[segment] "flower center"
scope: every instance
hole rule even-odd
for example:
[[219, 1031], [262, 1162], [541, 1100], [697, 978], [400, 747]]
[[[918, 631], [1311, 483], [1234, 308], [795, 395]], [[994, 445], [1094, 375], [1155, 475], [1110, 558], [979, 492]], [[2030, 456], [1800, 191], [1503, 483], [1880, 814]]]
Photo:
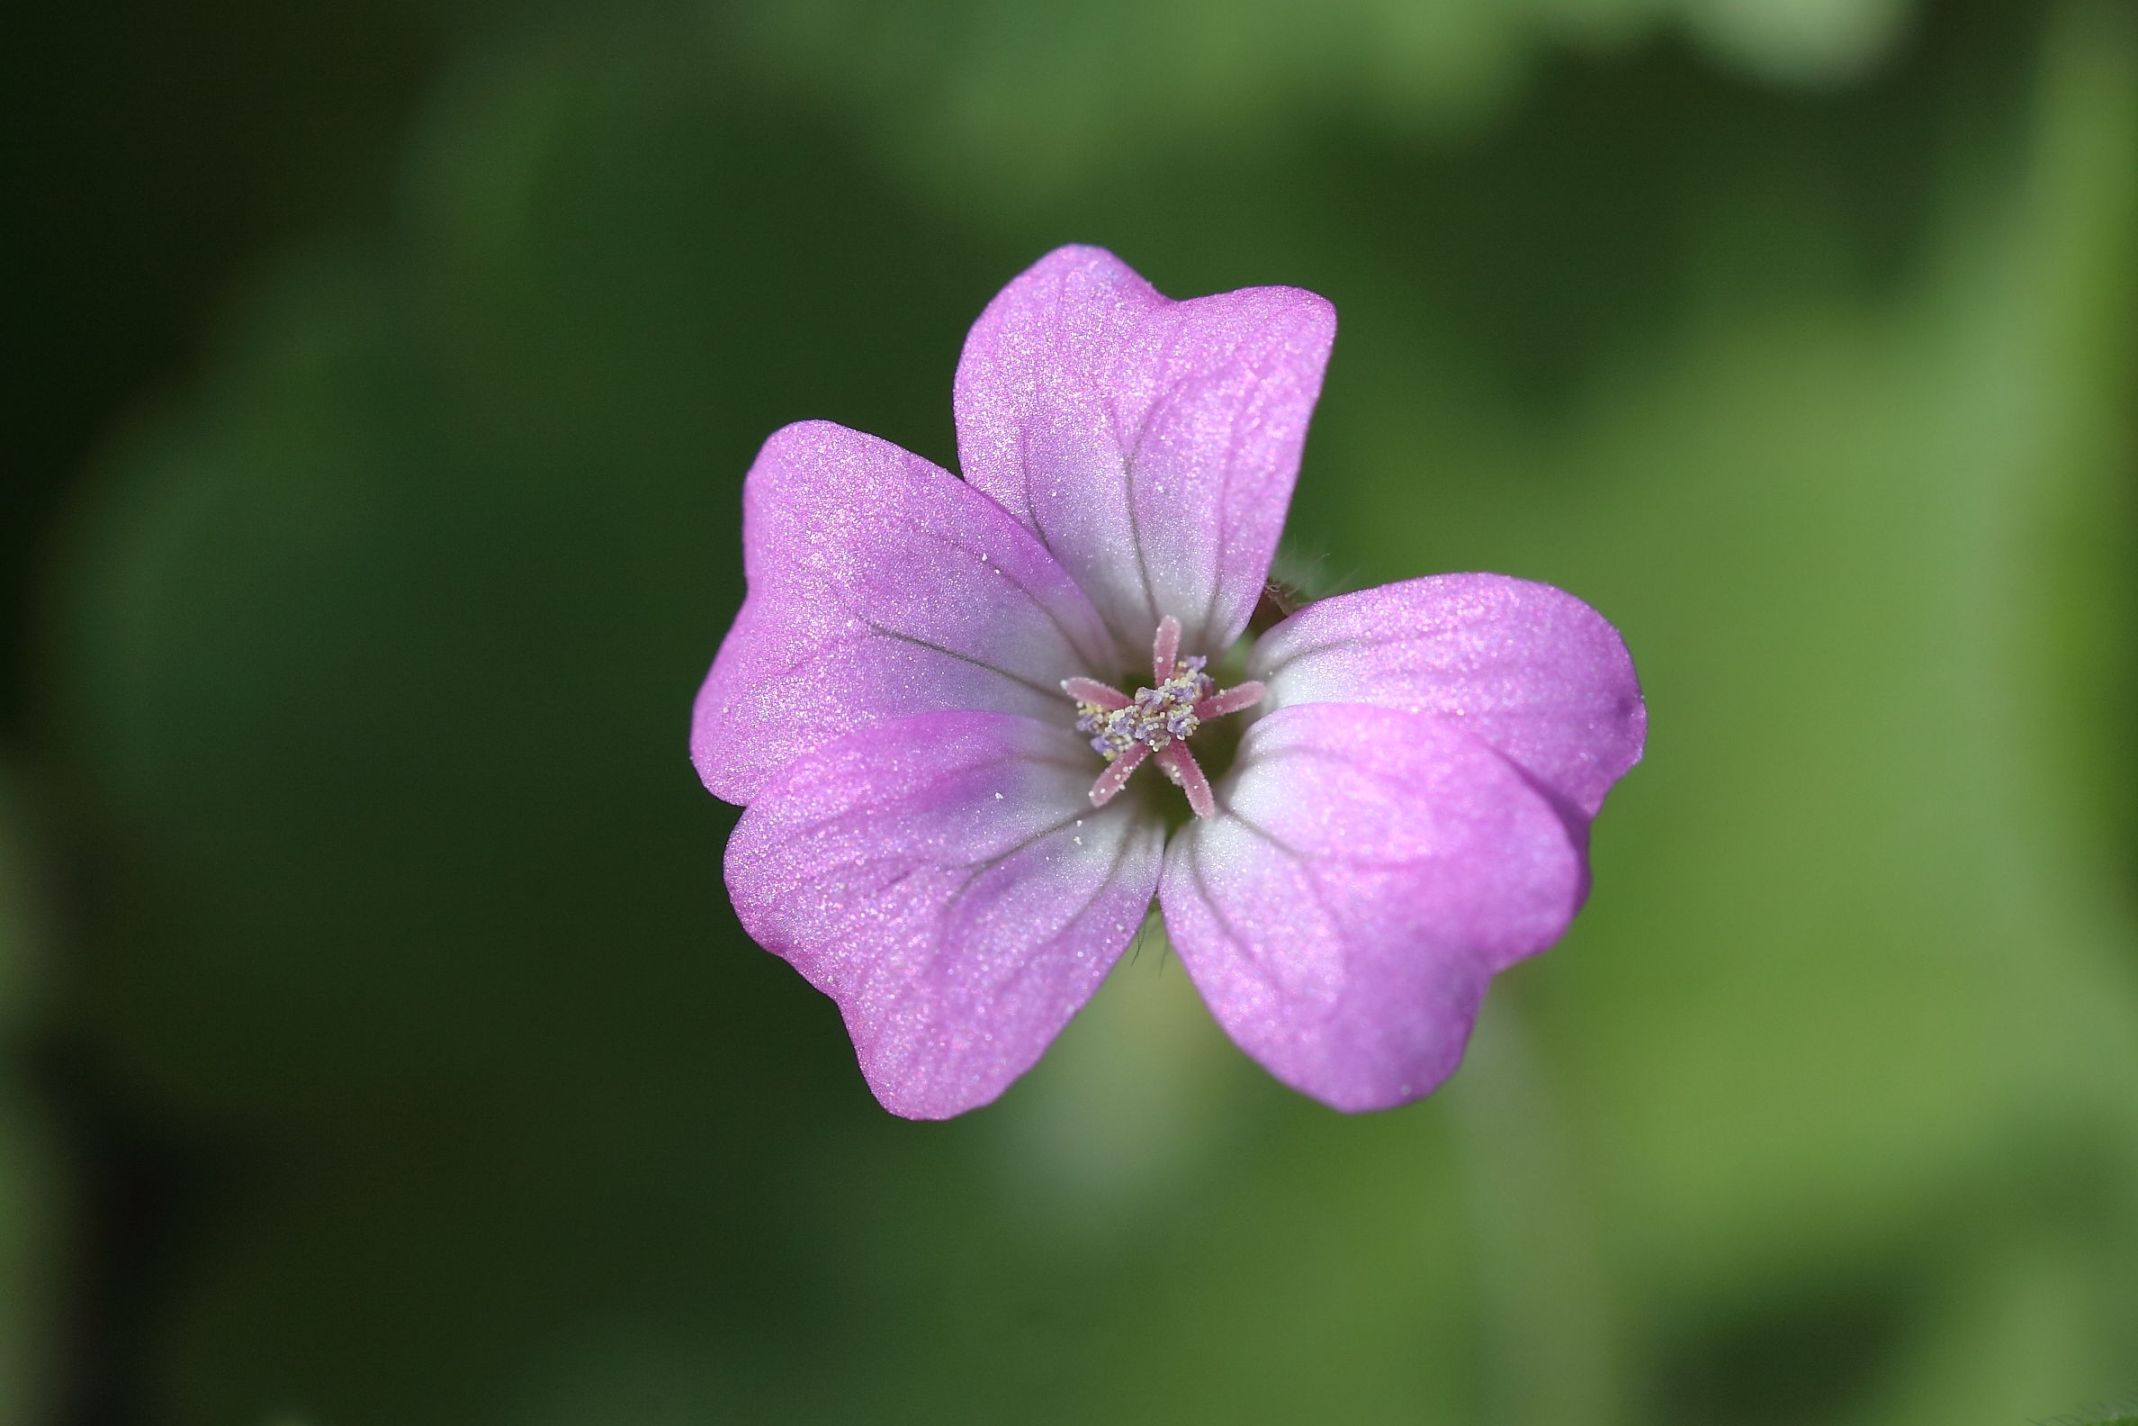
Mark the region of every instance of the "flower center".
[[1195, 705], [1215, 692], [1215, 684], [1202, 670], [1207, 660], [1197, 655], [1175, 663], [1168, 677], [1157, 688], [1139, 687], [1126, 706], [1112, 707], [1080, 699], [1077, 704], [1077, 730], [1090, 736], [1091, 746], [1111, 763], [1134, 744], [1142, 744], [1149, 752], [1161, 751], [1172, 742], [1190, 737], [1200, 724]]
[[1152, 657], [1154, 687], [1139, 687], [1133, 698], [1098, 680], [1078, 676], [1063, 681], [1062, 688], [1076, 702], [1076, 727], [1108, 764], [1088, 793], [1094, 806], [1103, 806], [1118, 794], [1141, 762], [1151, 757], [1184, 793], [1197, 817], [1213, 817], [1216, 803], [1208, 779], [1185, 744], [1205, 721], [1253, 706], [1264, 696], [1264, 685], [1253, 680], [1222, 691], [1205, 672], [1204, 656], [1180, 656], [1181, 625], [1169, 614], [1157, 625]]

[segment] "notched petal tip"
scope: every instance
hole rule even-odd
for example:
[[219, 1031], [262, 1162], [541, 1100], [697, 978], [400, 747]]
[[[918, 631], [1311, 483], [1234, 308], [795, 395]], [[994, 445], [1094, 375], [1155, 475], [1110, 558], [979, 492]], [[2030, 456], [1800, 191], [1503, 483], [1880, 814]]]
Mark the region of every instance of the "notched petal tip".
[[962, 472], [1045, 540], [1091, 597], [1121, 643], [1136, 644], [1159, 612], [1175, 612], [1192, 647], [1223, 647], [1243, 628], [1265, 578], [1296, 477], [1299, 455], [1335, 331], [1334, 309], [1324, 298], [1296, 287], [1254, 286], [1174, 302], [1101, 248], [1058, 249], [1012, 281], [983, 311], [962, 352], [953, 395]]

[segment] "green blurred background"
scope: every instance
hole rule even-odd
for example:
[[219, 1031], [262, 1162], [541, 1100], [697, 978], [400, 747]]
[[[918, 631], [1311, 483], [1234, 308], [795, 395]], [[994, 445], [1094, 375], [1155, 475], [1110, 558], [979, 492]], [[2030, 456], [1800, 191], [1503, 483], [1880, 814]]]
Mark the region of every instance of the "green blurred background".
[[[6, 512], [0, 538], [0, 1424], [676, 1426], [704, 1422], [2012, 1423], [2089, 1410], [2138, 1390], [2138, 15], [2126, 2], [1909, 4], [1909, 0], [1108, 0], [1085, 6], [376, 0], [344, 8], [123, 0], [16, 12], [5, 50]], [[950, 376], [966, 326], [1016, 270], [1066, 240], [1107, 244], [1175, 296], [1278, 281], [1328, 294], [1343, 324], [1296, 501], [1288, 557], [1333, 588], [1459, 568], [1507, 571], [1572, 588], [1623, 628], [1649, 690], [1653, 743], [1596, 828], [1594, 900], [1562, 947], [1501, 979], [1460, 1075], [1419, 1106], [1350, 1120], [1283, 1090], [1230, 1047], [1163, 946], [1146, 943], [1036, 1071], [994, 1108], [943, 1126], [891, 1120], [867, 1096], [831, 1006], [739, 932], [718, 874], [732, 811], [702, 793], [684, 757], [688, 703], [740, 597], [738, 485], [760, 439], [787, 420], [827, 416], [951, 463]]]

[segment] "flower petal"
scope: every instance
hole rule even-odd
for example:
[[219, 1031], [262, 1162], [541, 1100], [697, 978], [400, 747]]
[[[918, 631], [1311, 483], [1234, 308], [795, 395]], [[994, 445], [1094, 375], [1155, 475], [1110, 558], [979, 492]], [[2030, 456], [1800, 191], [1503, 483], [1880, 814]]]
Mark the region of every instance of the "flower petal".
[[1593, 818], [1612, 784], [1641, 758], [1647, 717], [1634, 666], [1617, 631], [1590, 606], [1551, 586], [1490, 574], [1462, 574], [1415, 579], [1319, 601], [1298, 610], [1257, 641], [1248, 674], [1267, 683], [1266, 708], [1318, 703], [1367, 704], [1453, 718], [1509, 758], [1585, 818]]
[[769, 438], [744, 483], [744, 541], [748, 596], [695, 702], [692, 758], [708, 789], [731, 802], [746, 803], [778, 768], [802, 753], [871, 723], [924, 711], [983, 707], [1067, 722], [1070, 707], [1058, 685], [1061, 678], [1111, 663], [1111, 641], [1087, 599], [1047, 551], [996, 503], [947, 472], [887, 442], [825, 422], [786, 427]]
[[1069, 730], [994, 712], [960, 712], [899, 720], [831, 743], [787, 765], [749, 805], [727, 849], [726, 875], [734, 905], [747, 931], [839, 1004], [867, 1081], [887, 1110], [912, 1118], [943, 1118], [989, 1103], [1030, 1066], [1095, 990], [1140, 926], [1157, 885], [1163, 825], [1126, 803], [1095, 811], [1086, 798], [1094, 759]]
[[1193, 981], [1235, 1042], [1282, 1081], [1341, 1110], [1386, 1108], [1425, 1095], [1455, 1069], [1491, 974], [1558, 939], [1583, 898], [1587, 875], [1578, 836], [1520, 770], [1450, 720], [1369, 707], [1320, 704], [1283, 709], [1256, 722], [1244, 737], [1237, 766], [1220, 791], [1220, 814], [1182, 829], [1167, 852], [1160, 896], [1168, 933]]
[[1241, 632], [1261, 592], [1290, 501], [1305, 434], [1334, 335], [1334, 309], [1316, 294], [1282, 286], [1247, 289], [1180, 302], [1169, 301], [1118, 259], [1097, 248], [1067, 247], [1048, 255], [997, 295], [970, 333], [956, 374], [955, 404], [961, 465], [967, 478], [1026, 522], [1091, 596], [1128, 652], [1139, 654], [1166, 613], [1181, 619], [1190, 651], [1219, 651]]

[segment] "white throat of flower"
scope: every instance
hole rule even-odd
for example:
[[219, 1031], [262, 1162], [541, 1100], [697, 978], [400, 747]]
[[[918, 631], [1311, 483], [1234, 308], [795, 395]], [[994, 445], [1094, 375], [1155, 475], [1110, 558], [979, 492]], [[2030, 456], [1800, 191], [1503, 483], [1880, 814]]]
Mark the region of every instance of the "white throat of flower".
[[1180, 657], [1181, 624], [1169, 614], [1158, 623], [1152, 646], [1153, 687], [1139, 687], [1132, 698], [1106, 683], [1080, 676], [1063, 680], [1061, 687], [1076, 703], [1076, 727], [1108, 764], [1088, 793], [1094, 806], [1103, 806], [1119, 793], [1141, 762], [1154, 758], [1169, 779], [1182, 788], [1195, 815], [1207, 819], [1215, 814], [1215, 799], [1207, 777], [1186, 744], [1203, 722], [1254, 706], [1266, 693], [1261, 681], [1249, 681], [1221, 691], [1204, 671], [1207, 660], [1201, 656]]

